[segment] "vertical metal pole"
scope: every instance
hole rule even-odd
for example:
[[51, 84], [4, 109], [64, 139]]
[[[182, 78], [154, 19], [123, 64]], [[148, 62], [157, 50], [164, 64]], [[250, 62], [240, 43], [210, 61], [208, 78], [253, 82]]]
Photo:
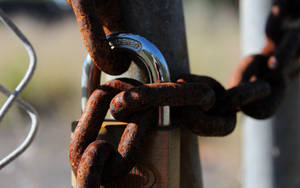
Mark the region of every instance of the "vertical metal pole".
[[[178, 188], [201, 188], [201, 171], [199, 157], [197, 137], [189, 131], [177, 129], [168, 130], [153, 130], [147, 138], [145, 145], [136, 165], [127, 176], [105, 185], [105, 188], [120, 187], [124, 188], [128, 187], [132, 188], [149, 187]], [[120, 12], [115, 11], [114, 13], [119, 13], [117, 17], [121, 16], [124, 27], [121, 32], [131, 33], [143, 36], [156, 45], [163, 54], [168, 64], [171, 80], [174, 81], [178, 78], [180, 74], [188, 74], [189, 70], [185, 29], [182, 2], [181, 0], [149, 0], [145, 1], [137, 0], [118, 0], [121, 8]], [[124, 123], [107, 121], [99, 135], [100, 139], [105, 139], [112, 143], [117, 144]], [[145, 71], [138, 65], [132, 64], [129, 70], [122, 76], [134, 78], [141, 81], [147, 81]], [[171, 110], [171, 124], [178, 126], [178, 122], [172, 121], [172, 108]], [[105, 81], [114, 77], [104, 75]], [[76, 187], [76, 182], [73, 174], [73, 186]], [[112, 28], [111, 32], [119, 31], [118, 28]], [[180, 139], [181, 135], [183, 139]]]
[[[245, 117], [243, 124], [243, 188], [273, 188], [272, 163], [272, 119], [258, 121], [248, 117]], [[242, 0], [240, 6], [241, 39], [242, 43], [242, 56], [259, 53], [265, 43], [265, 38], [264, 31], [266, 19], [271, 7], [271, 0]]]
[[300, 119], [299, 115], [300, 107], [299, 94], [300, 96], [299, 84], [299, 80], [298, 80], [291, 85], [290, 85], [287, 91], [286, 96], [278, 112], [274, 118], [273, 126], [274, 138], [273, 156], [274, 166], [274, 188], [296, 187], [300, 187], [299, 175], [300, 177], [300, 151], [298, 148], [300, 144]]
[[[171, 76], [173, 82], [180, 74], [189, 73], [189, 68], [187, 50], [185, 29], [183, 13], [182, 0], [149, 0], [145, 1], [137, 0], [120, 0], [121, 10], [121, 15], [126, 27], [126, 32], [137, 34], [146, 38], [152, 42], [161, 50], [167, 61]], [[191, 134], [190, 131], [182, 130], [179, 134], [179, 130], [173, 130], [168, 132], [164, 131], [158, 131], [151, 136], [152, 138], [150, 142], [153, 142], [151, 150], [155, 150], [157, 146], [162, 145], [167, 142], [166, 148], [168, 151], [166, 156], [151, 156], [154, 157], [161, 157], [159, 160], [168, 162], [165, 171], [161, 171], [158, 179], [160, 182], [154, 187], [183, 188], [187, 187], [192, 188], [201, 188], [201, 170], [199, 158], [197, 137]], [[142, 71], [138, 66], [132, 65], [129, 70], [125, 75], [129, 77], [144, 81], [145, 77]], [[113, 77], [106, 75], [105, 80], [110, 79]], [[157, 142], [160, 140], [164, 142]]]
[[273, 136], [274, 144], [273, 148], [274, 182], [274, 188], [287, 188], [285, 187], [295, 188], [300, 186], [300, 182], [299, 178], [300, 174], [300, 150], [298, 149], [300, 144], [300, 119], [299, 115], [300, 109], [300, 102], [299, 98], [300, 94], [299, 80], [298, 80], [291, 84], [287, 90], [285, 98], [277, 114], [275, 115], [273, 123]]

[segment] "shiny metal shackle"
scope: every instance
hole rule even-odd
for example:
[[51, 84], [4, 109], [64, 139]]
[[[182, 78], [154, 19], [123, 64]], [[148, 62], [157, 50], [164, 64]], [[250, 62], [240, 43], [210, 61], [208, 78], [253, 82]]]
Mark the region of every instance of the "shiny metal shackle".
[[[120, 33], [118, 34], [107, 35], [107, 39], [108, 39], [111, 50], [115, 50], [119, 49], [128, 51], [130, 53], [140, 61], [144, 65], [148, 75], [150, 83], [163, 82], [170, 82], [170, 75], [169, 71], [168, 66], [164, 57], [157, 47], [152, 43], [143, 37], [137, 35]], [[92, 78], [96, 68], [93, 64], [91, 59], [89, 55], [88, 55], [84, 63], [82, 74], [82, 79], [81, 83], [82, 91], [82, 109], [84, 109], [87, 100], [89, 96], [88, 91], [90, 86], [95, 85], [91, 82], [95, 82], [90, 78]], [[170, 106], [159, 106], [158, 123], [158, 127], [166, 127], [170, 125]]]
[[92, 61], [91, 57], [88, 54], [83, 64], [82, 70], [81, 81], [81, 111], [83, 112], [89, 97], [96, 88], [94, 88], [100, 84], [101, 72], [101, 71], [97, 69], [95, 65]]

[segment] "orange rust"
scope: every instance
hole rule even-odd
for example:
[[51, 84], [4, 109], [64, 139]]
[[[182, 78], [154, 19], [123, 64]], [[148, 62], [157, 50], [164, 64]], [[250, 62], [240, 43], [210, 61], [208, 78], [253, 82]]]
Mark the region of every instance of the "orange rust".
[[[112, 163], [112, 167], [121, 167], [121, 170], [117, 168], [106, 168], [108, 176], [115, 180], [119, 176], [125, 172], [130, 170], [136, 159], [137, 152], [141, 146], [142, 139], [152, 123], [145, 121], [133, 121], [134, 117], [142, 118], [135, 113], [146, 109], [150, 110], [153, 107], [162, 104], [167, 104], [175, 106], [184, 106], [178, 115], [178, 118], [182, 114], [187, 116], [181, 119], [189, 121], [190, 128], [197, 134], [208, 136], [223, 136], [232, 132], [235, 127], [235, 120], [236, 112], [241, 109], [247, 114], [257, 118], [265, 118], [272, 115], [280, 102], [283, 95], [284, 85], [282, 77], [281, 70], [275, 73], [270, 68], [276, 67], [277, 61], [274, 54], [276, 46], [274, 42], [267, 36], [267, 43], [259, 56], [263, 57], [264, 62], [257, 61], [255, 56], [245, 58], [237, 69], [230, 81], [231, 89], [227, 91], [215, 81], [215, 85], [211, 85], [211, 80], [205, 78], [202, 84], [210, 86], [215, 94], [214, 103], [205, 108], [201, 107], [199, 100], [203, 100], [201, 94], [187, 88], [188, 92], [183, 96], [189, 94], [198, 96], [189, 96], [182, 101], [171, 95], [177, 92], [181, 93], [175, 83], [153, 85], [149, 87], [149, 85], [123, 92], [116, 97], [113, 102], [112, 110], [119, 114], [122, 107], [131, 112], [123, 117], [116, 115], [119, 119], [130, 122], [126, 127], [121, 139], [118, 149], [118, 153], [114, 153], [110, 160], [118, 164]], [[120, 31], [124, 28], [121, 23], [120, 14], [117, 1], [112, 0], [108, 1], [88, 1], [72, 0], [72, 3], [85, 43], [92, 58], [96, 65], [103, 70], [112, 74], [118, 74], [126, 68], [127, 64], [123, 67], [116, 69], [117, 62], [120, 63], [120, 58], [115, 57], [109, 49], [105, 35]], [[82, 161], [89, 161], [88, 157], [98, 158], [93, 156], [95, 150], [100, 153], [109, 155], [107, 153], [101, 152], [93, 147], [96, 142], [92, 142], [85, 150], [86, 153], [82, 156], [79, 165], [83, 167], [78, 171], [78, 178], [91, 174], [89, 166], [93, 166], [91, 162], [86, 164]], [[97, 175], [100, 176], [105, 169], [104, 165], [110, 157], [100, 160], [102, 165]], [[272, 13], [276, 18], [280, 13], [280, 6], [272, 6]], [[130, 175], [139, 175], [144, 170], [139, 170], [133, 169]], [[280, 39], [277, 45], [280, 44], [281, 36], [276, 33], [269, 32]], [[180, 84], [186, 86], [185, 79], [179, 79]], [[131, 98], [132, 104], [127, 101], [121, 101], [125, 98]], [[83, 121], [92, 118], [89, 113]], [[274, 26], [282, 27], [279, 20]], [[95, 109], [96, 104], [90, 104], [90, 108]], [[78, 129], [84, 129], [82, 121]], [[72, 165], [78, 165], [78, 162], [71, 161]], [[97, 178], [95, 182], [99, 184], [101, 178]], [[81, 155], [82, 151], [78, 150], [76, 155]], [[193, 123], [195, 122], [202, 122], [199, 126]], [[70, 145], [76, 145], [77, 139]], [[162, 167], [161, 171], [168, 174]], [[90, 13], [84, 9], [91, 9]], [[155, 118], [148, 118], [149, 122]], [[141, 187], [140, 182], [135, 185]], [[200, 119], [199, 121], [195, 120], [195, 117]], [[85, 185], [79, 185], [79, 187], [85, 187]], [[260, 84], [260, 80], [265, 80], [261, 83]], [[186, 121], [183, 125], [187, 125]], [[71, 0], [66, 0], [70, 3]], [[157, 92], [160, 90], [164, 92]]]
[[261, 52], [262, 55], [270, 55], [270, 54], [274, 53], [276, 46], [276, 45], [267, 35], [266, 37], [266, 44]]
[[71, 7], [72, 5], [71, 1], [73, 0], [66, 0], [67, 4], [68, 3]]
[[168, 169], [170, 159], [165, 156], [169, 156], [169, 149], [170, 135], [168, 131], [150, 131], [147, 137], [147, 141], [143, 147], [142, 151], [139, 158], [137, 158], [136, 164], [129, 174], [104, 186], [100, 187], [103, 188], [144, 188], [162, 187], [160, 188], [168, 187], [169, 183], [169, 177], [170, 175]]
[[111, 102], [110, 109], [112, 115], [117, 119], [123, 121], [127, 119], [130, 115], [143, 109], [152, 107], [156, 107], [160, 105], [176, 106], [191, 105], [198, 105], [201, 109], [206, 110], [211, 108], [215, 101], [215, 96], [213, 90], [207, 86], [202, 84], [194, 83], [188, 83], [184, 84], [180, 83], [172, 83], [162, 83], [146, 84], [142, 86], [133, 88], [130, 90], [122, 92], [115, 96]]
[[[105, 85], [100, 87], [93, 92], [89, 99], [82, 115], [71, 139], [69, 153], [70, 162], [72, 167], [75, 174], [77, 173], [77, 169], [80, 163], [81, 158], [85, 150], [89, 144], [96, 140], [98, 133], [100, 129], [105, 116], [109, 108], [109, 103], [112, 98], [119, 92], [123, 89], [129, 89], [133, 87], [133, 83], [137, 84], [137, 81], [130, 81], [127, 79], [115, 79], [117, 80], [108, 81]], [[116, 86], [114, 87], [110, 86]]]
[[276, 66], [276, 60], [272, 55], [271, 57], [262, 55], [254, 55], [249, 57], [244, 58], [242, 62], [231, 77], [230, 84], [231, 87], [239, 85], [246, 82], [252, 82], [255, 80], [262, 80], [266, 81], [270, 84], [272, 92], [266, 97], [241, 107], [241, 110], [246, 114], [257, 119], [263, 119], [269, 117], [274, 114], [279, 105], [282, 100], [284, 94], [285, 88], [283, 77], [281, 72], [272, 72], [272, 66]]
[[95, 1], [89, 0], [81, 1], [83, 0], [70, 0], [72, 7], [74, 11], [79, 28], [83, 38], [84, 43], [88, 52], [98, 69], [103, 71], [109, 74], [116, 75], [121, 74], [127, 70], [131, 62], [129, 57], [127, 53], [122, 52], [118, 52], [118, 53], [111, 51], [108, 41], [106, 38], [106, 34], [104, 31], [103, 26], [105, 26], [107, 34], [114, 32], [118, 32], [122, 31], [122, 25], [119, 8], [118, 1], [116, 0], [112, 0], [108, 1], [104, 0]]
[[241, 62], [234, 71], [231, 75], [229, 81], [229, 85], [230, 89], [232, 87], [238, 86], [237, 85], [241, 82], [242, 78], [243, 75], [242, 75], [246, 69], [249, 65], [250, 64], [253, 62], [254, 56], [248, 56], [244, 58], [243, 58]]
[[272, 8], [272, 14], [275, 16], [279, 16], [280, 12], [280, 7], [277, 5], [273, 5]]
[[113, 33], [110, 29], [105, 26], [103, 26], [103, 29], [106, 35], [109, 35]]
[[277, 64], [277, 60], [275, 56], [271, 56], [268, 61], [267, 63], [269, 68], [274, 69], [276, 68]]

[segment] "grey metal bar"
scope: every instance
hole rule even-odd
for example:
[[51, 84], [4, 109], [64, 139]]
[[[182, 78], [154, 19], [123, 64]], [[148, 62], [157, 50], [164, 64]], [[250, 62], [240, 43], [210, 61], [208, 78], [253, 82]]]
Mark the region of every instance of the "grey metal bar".
[[[124, 30], [127, 33], [132, 33], [137, 34], [146, 38], [158, 47], [166, 59], [170, 72], [171, 80], [174, 81], [182, 74], [189, 74], [189, 69], [186, 38], [182, 4], [182, 0], [166, 0], [162, 1], [158, 0], [151, 1], [129, 0], [120, 0], [120, 6], [123, 9], [120, 13], [125, 27]], [[179, 130], [170, 131], [169, 140], [168, 138], [169, 146], [168, 151], [170, 151], [168, 160], [169, 167], [168, 171], [169, 175], [168, 181], [172, 183], [171, 187], [190, 188], [201, 188], [202, 186], [201, 169], [199, 157], [198, 143], [197, 136], [192, 134], [190, 131], [183, 128], [179, 134]], [[123, 76], [136, 79], [143, 82], [148, 81], [144, 70], [135, 64], [132, 64], [128, 71], [120, 76]], [[103, 74], [105, 79], [102, 81], [106, 81], [117, 77]]]
[[299, 98], [300, 94], [300, 84], [299, 79], [296, 80], [288, 87], [285, 98], [282, 103], [278, 111], [273, 119], [273, 147], [272, 151], [273, 157], [273, 172], [274, 188], [296, 188], [300, 187], [300, 183], [299, 179], [300, 175], [300, 151], [299, 147], [300, 143], [300, 118], [299, 114], [300, 110], [300, 102]]
[[[190, 73], [188, 59], [186, 36], [182, 0], [154, 0], [150, 1], [132, 0], [121, 0], [120, 5], [122, 9], [121, 15], [124, 22], [126, 32], [140, 35], [146, 38], [158, 47], [166, 59], [170, 72], [171, 80], [174, 81], [182, 74], [186, 74]], [[180, 151], [180, 153], [175, 152], [169, 157], [170, 171], [171, 174], [169, 180], [176, 182], [180, 180], [180, 188], [202, 188], [201, 167], [199, 157], [199, 149], [197, 136], [192, 134], [189, 130], [182, 128], [180, 135], [174, 131], [170, 136], [170, 143], [173, 142], [172, 146]], [[128, 72], [126, 73], [128, 77], [134, 78], [141, 81], [145, 80], [145, 75], [139, 67], [132, 64]], [[171, 122], [174, 123], [172, 120], [172, 108], [171, 111]], [[112, 78], [107, 75], [108, 80]], [[180, 157], [180, 161], [176, 160]], [[180, 172], [178, 172], [178, 168], [180, 168]]]
[[81, 108], [82, 112], [83, 112], [89, 97], [88, 89], [89, 87], [89, 82], [92, 82], [89, 80], [89, 76], [92, 71], [95, 67], [93, 63], [92, 62], [91, 58], [88, 54], [83, 64], [82, 70], [81, 81], [81, 93], [82, 91], [81, 98]]
[[[273, 178], [272, 174], [273, 170], [272, 161], [272, 121], [271, 119], [260, 121], [253, 119], [249, 117], [245, 117], [242, 124], [243, 128], [243, 188], [273, 188]], [[271, 0], [242, 0], [240, 6], [240, 15], [242, 56], [259, 53], [265, 43], [265, 27], [266, 19], [269, 13], [271, 5]]]

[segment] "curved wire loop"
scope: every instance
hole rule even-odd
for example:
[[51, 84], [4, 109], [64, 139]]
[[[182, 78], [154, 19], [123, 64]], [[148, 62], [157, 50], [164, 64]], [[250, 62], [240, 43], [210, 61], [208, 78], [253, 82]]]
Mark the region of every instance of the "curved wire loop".
[[11, 162], [24, 152], [28, 148], [32, 142], [36, 134], [38, 127], [38, 114], [34, 108], [26, 102], [17, 97], [24, 89], [27, 85], [31, 79], [34, 73], [36, 67], [37, 61], [36, 55], [34, 49], [30, 43], [27, 39], [17, 27], [0, 8], [0, 19], [20, 40], [24, 46], [28, 54], [29, 58], [29, 65], [24, 77], [17, 86], [13, 92], [11, 92], [7, 89], [4, 86], [0, 85], [0, 92], [4, 93], [8, 98], [0, 110], [0, 123], [12, 105], [15, 101], [19, 104], [22, 109], [24, 109], [29, 116], [31, 120], [31, 127], [27, 136], [23, 142], [12, 152], [0, 161], [0, 169], [1, 169]]
[[[38, 129], [38, 123], [39, 119], [38, 118], [38, 114], [34, 108], [29, 104], [25, 101], [19, 98], [17, 98], [16, 101], [20, 106], [23, 110], [24, 109], [30, 118], [31, 120], [31, 126], [28, 134], [23, 143], [19, 145], [16, 149], [0, 161], [0, 169], [1, 169], [11, 162], [24, 152], [30, 145], [32, 142], [33, 141]], [[11, 95], [11, 94], [8, 89], [7, 90], [4, 86], [0, 85], [0, 92], [4, 93], [7, 96]]]

